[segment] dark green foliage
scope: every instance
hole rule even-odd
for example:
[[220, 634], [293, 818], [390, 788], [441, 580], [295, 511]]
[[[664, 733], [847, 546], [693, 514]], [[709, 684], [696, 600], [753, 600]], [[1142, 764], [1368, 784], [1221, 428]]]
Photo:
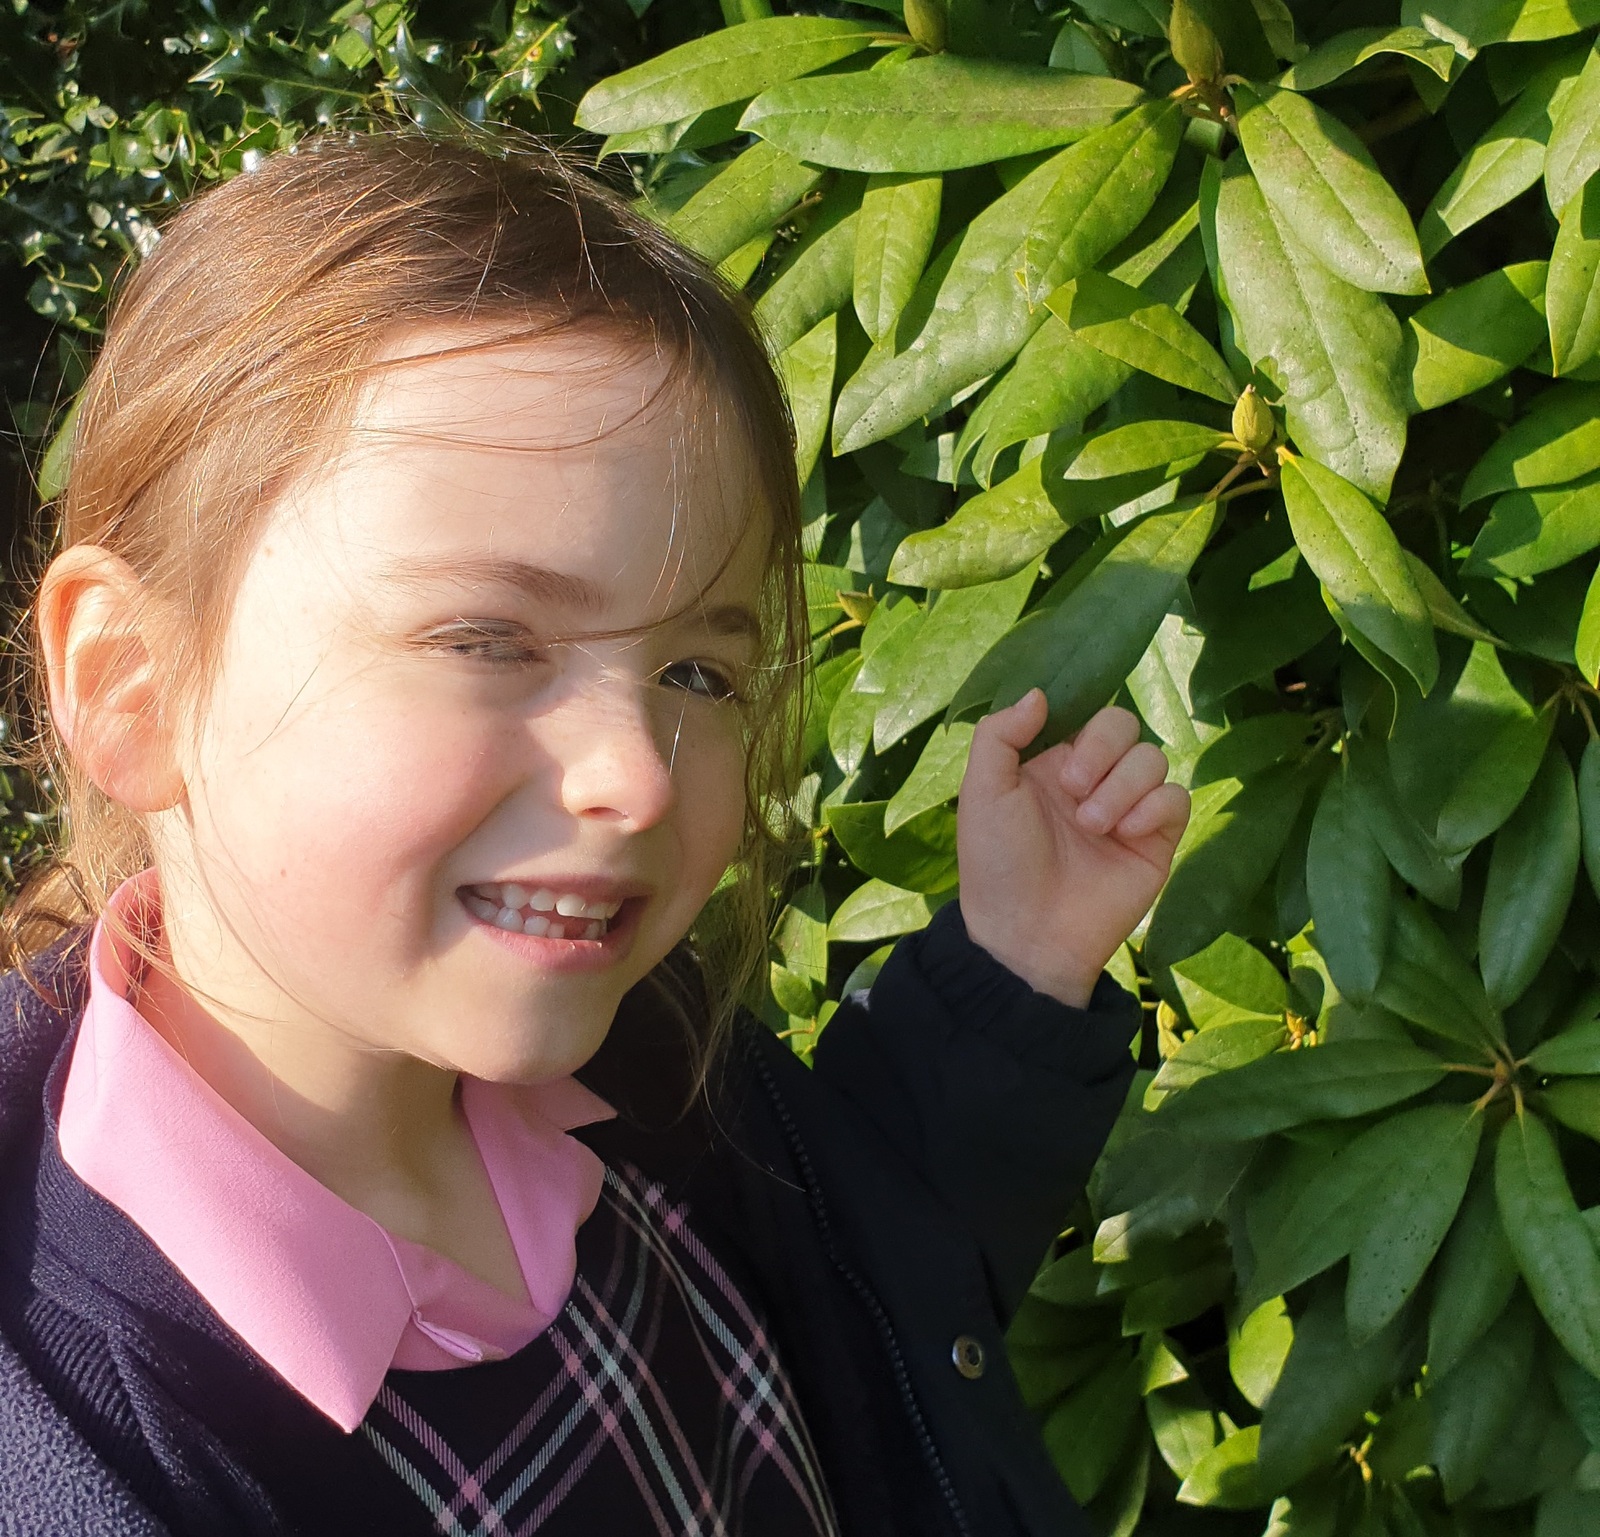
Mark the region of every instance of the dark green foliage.
[[[1599, 6], [1523, 3], [1337, 8], [1264, 0], [1178, 0], [1145, 0], [1057, 5], [1052, 47], [1028, 54], [1019, 10], [950, 0], [947, 52], [919, 20], [831, 62], [764, 81], [703, 157], [735, 163], [697, 197], [738, 199], [738, 169], [776, 150], [800, 164], [764, 206], [789, 203], [742, 264], [726, 239], [703, 247], [756, 295], [802, 424], [824, 729], [812, 730], [806, 802], [818, 836], [803, 895], [808, 933], [827, 925], [829, 990], [775, 989], [770, 1018], [807, 1051], [862, 944], [918, 924], [951, 883], [948, 812], [971, 719], [1043, 685], [1056, 739], [1114, 698], [1134, 707], [1194, 795], [1194, 822], [1148, 926], [1116, 964], [1153, 1008], [1144, 1076], [1079, 1216], [1016, 1326], [1016, 1366], [1065, 1479], [1110, 1530], [1349, 1534], [1579, 1530], [1600, 1487], [1600, 1268], [1589, 1204], [1600, 1200], [1600, 995], [1593, 872], [1600, 868], [1600, 753], [1593, 720], [1600, 669], [1600, 287]], [[681, 155], [633, 162], [642, 190], [688, 175]], [[643, 72], [580, 105], [579, 124], [614, 132], [604, 106]], [[733, 60], [754, 28], [701, 41]], [[821, 24], [761, 22], [775, 39]]]

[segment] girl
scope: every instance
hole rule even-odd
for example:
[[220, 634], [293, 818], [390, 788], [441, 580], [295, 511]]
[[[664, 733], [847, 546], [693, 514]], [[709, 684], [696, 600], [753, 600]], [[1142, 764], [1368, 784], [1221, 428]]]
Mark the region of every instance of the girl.
[[0, 1531], [149, 1533], [1048, 1534], [1084, 1531], [1009, 1377], [1001, 1332], [1099, 1150], [1128, 1083], [1135, 1008], [1100, 969], [1156, 895], [1187, 808], [1129, 714], [1105, 711], [1075, 741], [1019, 763], [1045, 714], [1037, 692], [979, 726], [960, 803], [961, 894], [830, 1022], [810, 1071], [732, 1003], [759, 954], [805, 631], [789, 421], [745, 309], [658, 230], [558, 160], [401, 138], [326, 138], [214, 189], [177, 217], [128, 285], [84, 396], [58, 554], [37, 595], [38, 647], [70, 832], [65, 870], [23, 896], [11, 918], [27, 961], [0, 1006]]

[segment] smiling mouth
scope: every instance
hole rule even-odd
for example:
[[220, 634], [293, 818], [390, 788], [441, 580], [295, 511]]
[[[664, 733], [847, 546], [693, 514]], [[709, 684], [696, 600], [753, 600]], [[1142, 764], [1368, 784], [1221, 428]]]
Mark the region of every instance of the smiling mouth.
[[603, 939], [622, 905], [622, 901], [589, 901], [578, 895], [545, 888], [534, 889], [513, 883], [486, 883], [462, 888], [462, 900], [473, 914], [503, 930], [543, 938], [594, 941]]

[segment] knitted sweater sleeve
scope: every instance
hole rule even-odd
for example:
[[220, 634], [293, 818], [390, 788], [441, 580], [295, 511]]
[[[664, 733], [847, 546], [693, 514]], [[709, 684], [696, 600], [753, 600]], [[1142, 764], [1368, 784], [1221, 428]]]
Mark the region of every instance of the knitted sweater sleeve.
[[814, 1069], [888, 1140], [956, 1221], [978, 1242], [1001, 1322], [1012, 1316], [1052, 1238], [1062, 1229], [1117, 1116], [1135, 1068], [1129, 1047], [1139, 1021], [1138, 1003], [1108, 977], [1101, 978], [1086, 1009], [1074, 1008], [1033, 990], [969, 938], [957, 903], [950, 903], [923, 932], [899, 942], [871, 990], [846, 1000], [823, 1033], [815, 1053]]

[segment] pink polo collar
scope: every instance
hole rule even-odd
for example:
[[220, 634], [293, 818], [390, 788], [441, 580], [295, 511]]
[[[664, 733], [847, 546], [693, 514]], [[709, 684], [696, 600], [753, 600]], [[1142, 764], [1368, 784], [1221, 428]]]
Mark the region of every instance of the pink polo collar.
[[134, 1006], [142, 960], [118, 928], [160, 944], [159, 890], [152, 870], [123, 883], [108, 905], [120, 924], [97, 923], [91, 942], [89, 999], [69, 1065], [59, 1123], [61, 1155], [76, 1175], [141, 1228], [226, 1324], [308, 1401], [349, 1432], [362, 1422], [389, 1369], [442, 1370], [511, 1355], [544, 1330], [563, 1309], [576, 1273], [575, 1234], [596, 1206], [604, 1174], [601, 1159], [565, 1132], [615, 1114], [605, 1102], [570, 1077], [530, 1088], [462, 1078], [462, 1108], [505, 1220], [531, 1301], [514, 1300], [435, 1251], [391, 1234], [303, 1171], [226, 1103], [151, 1026]]

